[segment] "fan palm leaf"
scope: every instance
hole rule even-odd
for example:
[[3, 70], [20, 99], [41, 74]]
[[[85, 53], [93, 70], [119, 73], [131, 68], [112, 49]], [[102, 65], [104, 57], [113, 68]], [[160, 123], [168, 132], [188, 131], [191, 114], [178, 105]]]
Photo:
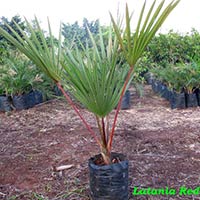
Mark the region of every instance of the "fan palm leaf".
[[110, 29], [108, 39], [108, 43], [105, 42], [101, 30], [99, 32], [98, 38], [96, 41], [88, 29], [92, 43], [92, 48], [87, 46], [83, 47], [84, 53], [77, 48], [73, 51], [67, 49], [67, 53], [63, 59], [62, 66], [65, 71], [65, 80], [67, 80], [69, 89], [72, 93], [74, 97], [80, 101], [87, 109], [96, 115], [100, 117], [104, 117], [110, 113], [117, 104], [119, 100], [120, 94], [123, 84], [127, 70], [122, 69], [122, 66], [120, 66], [120, 62], [117, 49], [118, 49], [118, 44], [115, 37], [113, 39], [111, 27]]
[[162, 0], [159, 5], [155, 8], [156, 0], [154, 1], [147, 12], [146, 17], [145, 15], [146, 1], [145, 1], [141, 10], [139, 18], [136, 27], [135, 33], [132, 34], [131, 29], [131, 23], [132, 13], [130, 16], [128, 6], [126, 3], [126, 12], [125, 10], [126, 16], [126, 26], [124, 32], [121, 28], [115, 21], [111, 13], [110, 14], [111, 20], [122, 51], [124, 56], [130, 67], [122, 90], [120, 98], [115, 115], [107, 147], [110, 152], [111, 148], [115, 129], [120, 107], [125, 90], [129, 81], [132, 77], [134, 72], [134, 67], [139, 58], [141, 57], [147, 46], [155, 35], [158, 30], [172, 11], [178, 4], [181, 0], [172, 0], [164, 9], [165, 0]]
[[[60, 67], [61, 51], [62, 50], [60, 45], [59, 46], [59, 47], [55, 49], [56, 44], [52, 34], [50, 24], [48, 19], [49, 29], [50, 44], [48, 44], [45, 35], [40, 26], [37, 18], [35, 16], [35, 20], [36, 24], [34, 29], [33, 27], [27, 19], [25, 19], [27, 27], [28, 33], [25, 33], [18, 24], [14, 21], [15, 24], [19, 32], [18, 34], [11, 26], [7, 25], [8, 29], [12, 32], [15, 37], [13, 37], [6, 31], [0, 27], [0, 34], [3, 36], [15, 46], [31, 60], [45, 73], [56, 82], [59, 82], [61, 79], [61, 75], [62, 71]], [[61, 32], [60, 33], [59, 40], [61, 40]], [[61, 44], [61, 41], [57, 43]], [[29, 35], [30, 33], [31, 37]]]
[[146, 0], [144, 3], [142, 8], [140, 12], [139, 20], [138, 20], [134, 34], [132, 34], [131, 29], [131, 21], [132, 15], [129, 14], [129, 11], [127, 3], [126, 6], [126, 27], [123, 33], [120, 27], [115, 21], [111, 13], [110, 14], [114, 29], [116, 34], [122, 50], [126, 59], [130, 66], [131, 66], [135, 65], [138, 59], [140, 58], [146, 47], [164, 22], [173, 9], [176, 7], [180, 0], [172, 0], [164, 9], [164, 6], [165, 0], [162, 0], [158, 6], [156, 8], [156, 3], [157, 1], [155, 0], [152, 4], [146, 15], [145, 16], [146, 6]]

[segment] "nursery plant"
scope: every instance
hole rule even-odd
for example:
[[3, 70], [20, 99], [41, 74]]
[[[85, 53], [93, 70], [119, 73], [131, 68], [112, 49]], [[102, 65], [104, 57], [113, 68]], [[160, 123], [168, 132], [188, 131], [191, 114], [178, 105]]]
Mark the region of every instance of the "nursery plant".
[[189, 63], [195, 60], [200, 57], [200, 35], [197, 30], [193, 29], [191, 31], [186, 34], [182, 34], [171, 30], [167, 33], [160, 33], [155, 36], [147, 47], [142, 57], [138, 63], [140, 65], [143, 67], [146, 66], [149, 68], [152, 68], [152, 66], [157, 66], [168, 67], [169, 64], [176, 65], [176, 64]]
[[4, 68], [4, 73], [2, 73], [1, 81], [0, 81], [5, 88], [6, 94], [9, 95], [20, 95], [24, 93], [30, 92], [34, 83], [35, 81], [36, 83], [35, 76], [36, 76], [34, 68], [31, 64], [30, 60], [29, 60], [25, 57], [23, 55], [19, 56], [13, 56], [6, 59], [6, 62], [2, 68]]
[[168, 86], [168, 88], [175, 91], [179, 93], [185, 91], [183, 92], [189, 93], [193, 93], [195, 89], [199, 88], [200, 83], [199, 80], [200, 67], [199, 67], [198, 63], [193, 61], [194, 62], [188, 63], [180, 63], [175, 65], [169, 64], [167, 66], [163, 67], [158, 67], [158, 66], [150, 70], [154, 76], [156, 80], [161, 82], [167, 86]]
[[[199, 93], [200, 81], [199, 76], [200, 70], [200, 66], [197, 61], [193, 61], [189, 63], [180, 63], [175, 65], [169, 64], [167, 66], [163, 67], [156, 67], [152, 69], [151, 70], [152, 73], [154, 77], [154, 82], [152, 85], [152, 87], [154, 91], [159, 93], [163, 97], [170, 101], [171, 105], [171, 108], [180, 108], [193, 107], [198, 105], [199, 99]], [[161, 90], [157, 91], [156, 91], [156, 83], [159, 89]], [[167, 94], [169, 95], [164, 95]]]
[[[146, 2], [143, 4], [134, 34], [132, 33], [131, 24], [132, 15], [129, 14], [128, 4], [126, 6], [125, 21], [126, 19], [125, 29], [122, 29], [115, 21], [111, 13], [110, 14], [116, 36], [112, 37], [112, 30], [110, 30], [108, 42], [105, 44], [101, 30], [96, 41], [89, 31], [92, 48], [88, 46], [84, 47], [82, 52], [78, 47], [72, 48], [62, 46], [61, 37], [61, 30], [60, 32], [57, 47], [54, 43], [52, 32], [49, 22], [49, 36], [51, 45], [48, 45], [45, 39], [45, 35], [41, 28], [36, 17], [36, 27], [34, 27], [25, 19], [28, 31], [32, 34], [31, 38], [16, 24], [23, 37], [20, 36], [12, 27], [8, 26], [9, 30], [14, 34], [14, 37], [0, 27], [0, 34], [8, 40], [22, 52], [31, 60], [53, 80], [62, 92], [69, 103], [80, 118], [99, 146], [101, 154], [95, 157], [94, 161], [90, 167], [94, 165], [103, 165], [103, 171], [107, 169], [109, 172], [107, 175], [103, 174], [100, 177], [99, 173], [102, 172], [102, 168], [94, 168], [99, 170], [92, 182], [91, 186], [93, 199], [128, 199], [128, 164], [127, 159], [124, 165], [120, 163], [124, 161], [124, 157], [120, 155], [112, 153], [112, 145], [118, 116], [123, 96], [133, 76], [134, 68], [135, 65], [147, 46], [167, 17], [176, 6], [180, 0], [171, 1], [167, 6], [164, 6], [164, 0], [156, 6], [155, 0], [148, 11], [146, 11]], [[94, 114], [98, 126], [99, 134], [94, 131], [70, 97], [63, 88], [64, 84], [75, 98], [82, 103], [87, 110]], [[120, 67], [119, 54], [122, 52], [128, 66]], [[110, 116], [111, 111], [117, 106], [113, 120]], [[99, 181], [101, 182], [95, 190], [92, 185]], [[106, 176], [106, 180], [102, 181], [102, 176]], [[116, 167], [116, 162], [120, 162], [118, 167]], [[35, 33], [35, 28], [37, 29], [37, 36]], [[123, 171], [126, 164], [126, 172]], [[114, 184], [109, 182], [114, 180]], [[114, 170], [113, 175], [110, 171]], [[96, 172], [92, 171], [91, 175]], [[115, 173], [119, 170], [119, 173]]]
[[[55, 85], [51, 79], [50, 79], [43, 73], [22, 53], [15, 50], [10, 50], [9, 55], [4, 59], [4, 63], [0, 67], [0, 85], [2, 89], [1, 94], [8, 97], [10, 106], [14, 109], [23, 109], [35, 106], [34, 105], [42, 102], [44, 98], [42, 97], [52, 97], [54, 92], [53, 90]], [[7, 111], [5, 110], [1, 109], [4, 111]]]

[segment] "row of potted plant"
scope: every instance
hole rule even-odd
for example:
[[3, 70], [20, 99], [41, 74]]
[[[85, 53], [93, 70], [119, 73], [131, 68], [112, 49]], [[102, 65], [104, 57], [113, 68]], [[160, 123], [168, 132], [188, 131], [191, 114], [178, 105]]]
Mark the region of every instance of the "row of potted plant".
[[[59, 36], [58, 45], [54, 44], [53, 36], [49, 22], [49, 31], [50, 45], [47, 44], [44, 33], [40, 27], [37, 18], [35, 19], [36, 23], [34, 28], [26, 19], [27, 28], [32, 35], [32, 39], [16, 24], [23, 38], [10, 28], [11, 32], [14, 33], [15, 37], [11, 36], [8, 32], [0, 28], [0, 34], [8, 40], [22, 52], [39, 68], [49, 77], [53, 80], [75, 112], [80, 118], [83, 124], [99, 146], [100, 154], [96, 155], [89, 159], [89, 167], [91, 196], [93, 200], [128, 200], [129, 191], [128, 186], [128, 175], [129, 163], [125, 155], [112, 152], [112, 145], [117, 121], [123, 97], [128, 86], [133, 76], [135, 65], [141, 56], [147, 46], [165, 20], [171, 12], [178, 4], [180, 0], [172, 0], [166, 7], [164, 6], [165, 0], [163, 0], [157, 5], [155, 0], [146, 12], [147, 1], [145, 1], [141, 10], [139, 19], [134, 33], [131, 32], [132, 29], [130, 25], [132, 16], [129, 12], [128, 6], [126, 4], [125, 20], [126, 18], [125, 29], [123, 29], [116, 22], [110, 13], [115, 35], [110, 27], [108, 40], [104, 40], [101, 28], [97, 39], [96, 40], [88, 30], [92, 46], [86, 45], [81, 52], [76, 43], [74, 48], [62, 45], [61, 30]], [[71, 98], [65, 91], [63, 85], [67, 88], [76, 100], [80, 102], [90, 113], [94, 115], [98, 129], [98, 133], [93, 129]], [[128, 67], [120, 67], [119, 57], [121, 51], [128, 65]], [[113, 119], [109, 115], [117, 105]], [[37, 36], [35, 32], [35, 26], [37, 30]]]
[[158, 93], [163, 97], [170, 101], [171, 107], [172, 109], [177, 108], [183, 108], [199, 106], [200, 105], [200, 101], [199, 97], [200, 97], [199, 91], [200, 87], [200, 79], [199, 75], [200, 71], [200, 64], [197, 62], [193, 62], [191, 63], [174, 65], [170, 65], [164, 68], [160, 68], [152, 69], [151, 71], [153, 75], [149, 75], [148, 80], [152, 86], [153, 90], [157, 93]]
[[37, 104], [38, 104], [52, 97], [55, 92], [55, 95], [59, 95], [59, 90], [55, 88], [55, 84], [46, 76], [28, 59], [22, 54], [15, 50], [16, 51], [11, 51], [9, 56], [4, 59], [4, 64], [0, 65], [0, 111], [10, 111], [14, 109], [19, 110], [30, 108]]
[[28, 93], [20, 95], [16, 95], [12, 97], [13, 96], [0, 95], [0, 111], [7, 112], [11, 111], [14, 109], [19, 110], [31, 108], [38, 104], [43, 102], [43, 96], [41, 92], [36, 90], [33, 90]]

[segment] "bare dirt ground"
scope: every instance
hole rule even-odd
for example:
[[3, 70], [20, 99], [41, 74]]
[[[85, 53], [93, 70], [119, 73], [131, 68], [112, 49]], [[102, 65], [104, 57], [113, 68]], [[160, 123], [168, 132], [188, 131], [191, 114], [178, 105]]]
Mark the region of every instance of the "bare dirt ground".
[[[64, 101], [58, 100], [54, 100], [28, 110], [16, 111], [8, 114], [0, 113], [0, 199], [5, 200], [60, 200], [64, 199], [75, 200], [89, 200], [88, 171], [87, 164], [90, 157], [100, 152], [93, 139], [82, 125], [79, 119], [71, 109]], [[144, 96], [140, 99], [133, 89], [131, 92], [131, 109], [123, 111], [120, 114], [112, 151], [121, 152], [127, 155], [130, 163], [130, 169], [129, 173], [130, 181], [130, 199], [136, 199], [141, 200], [145, 199], [154, 200], [200, 199], [200, 195], [188, 195], [182, 196], [178, 195], [178, 190], [183, 186], [193, 189], [200, 187], [200, 107], [181, 110], [171, 110], [168, 102], [154, 94], [151, 90], [149, 86], [145, 86]], [[133, 196], [132, 191], [134, 187], [145, 188], [171, 188], [176, 189], [177, 195], [173, 196], [155, 196], [149, 195]], [[84, 110], [81, 110], [95, 130], [96, 125], [94, 118]], [[55, 168], [63, 165], [71, 165], [69, 169], [64, 170], [56, 173]]]

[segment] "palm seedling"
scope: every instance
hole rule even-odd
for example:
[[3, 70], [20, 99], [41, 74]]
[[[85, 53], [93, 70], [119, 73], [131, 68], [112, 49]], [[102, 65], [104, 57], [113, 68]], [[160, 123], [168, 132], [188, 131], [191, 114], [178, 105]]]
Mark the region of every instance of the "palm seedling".
[[[56, 45], [49, 25], [49, 35], [50, 41], [48, 44], [38, 22], [35, 18], [37, 33], [31, 24], [25, 19], [29, 36], [15, 23], [20, 33], [20, 35], [8, 25], [9, 30], [13, 33], [14, 37], [0, 27], [0, 34], [8, 40], [22, 52], [40, 68], [45, 73], [52, 79], [63, 93], [69, 103], [78, 115], [88, 130], [93, 136], [100, 147], [103, 160], [106, 165], [112, 163], [111, 156], [112, 143], [118, 116], [123, 96], [130, 81], [133, 75], [134, 67], [136, 63], [141, 56], [147, 46], [167, 17], [176, 6], [180, 0], [174, 0], [164, 8], [164, 0], [155, 8], [156, 1], [155, 0], [145, 16], [146, 10], [146, 0], [142, 8], [134, 35], [132, 33], [130, 24], [132, 15], [129, 14], [128, 6], [126, 6], [126, 26], [124, 31], [120, 29], [111, 14], [111, 18], [116, 36], [113, 38], [112, 30], [110, 30], [109, 39], [105, 43], [101, 31], [97, 42], [90, 33], [90, 37], [92, 42], [92, 48], [84, 47], [82, 52], [77, 48], [70, 49], [62, 47], [61, 38], [61, 31]], [[63, 88], [62, 85], [66, 85], [74, 97], [84, 105], [89, 111], [95, 115], [100, 134], [98, 136], [87, 122]], [[128, 71], [126, 67], [120, 69], [119, 51], [119, 46], [129, 66]], [[109, 113], [117, 106], [113, 122], [109, 124]]]

